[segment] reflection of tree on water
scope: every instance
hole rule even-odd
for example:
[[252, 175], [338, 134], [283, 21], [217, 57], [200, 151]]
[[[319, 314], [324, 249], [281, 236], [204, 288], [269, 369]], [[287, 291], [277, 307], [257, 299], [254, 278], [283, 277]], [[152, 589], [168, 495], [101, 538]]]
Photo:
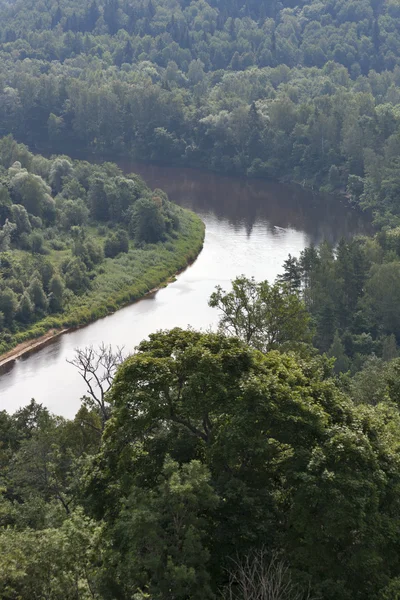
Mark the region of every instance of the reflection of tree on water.
[[249, 237], [256, 223], [263, 223], [270, 235], [283, 235], [275, 226], [285, 229], [301, 230], [307, 234], [311, 243], [317, 244], [325, 239], [333, 244], [342, 237], [349, 237], [357, 233], [364, 233], [369, 230], [367, 218], [357, 211], [349, 209], [340, 199], [326, 194], [319, 194], [295, 185], [287, 185], [261, 180], [249, 180], [211, 173], [194, 169], [167, 167], [139, 163], [121, 164], [124, 171], [134, 171], [140, 173], [150, 186], [163, 188], [174, 201], [204, 215], [211, 212], [219, 221], [226, 221], [237, 231], [244, 228]]

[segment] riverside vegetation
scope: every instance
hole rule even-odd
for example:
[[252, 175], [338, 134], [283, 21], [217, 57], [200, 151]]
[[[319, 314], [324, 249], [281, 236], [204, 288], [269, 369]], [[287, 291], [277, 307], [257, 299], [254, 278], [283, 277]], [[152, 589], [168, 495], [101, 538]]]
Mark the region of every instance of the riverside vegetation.
[[[273, 284], [238, 276], [228, 292], [218, 287], [209, 302], [221, 312], [219, 333], [176, 330], [154, 334], [119, 366], [121, 355], [106, 347], [81, 352], [74, 363], [86, 377], [98, 376], [99, 386], [92, 389], [73, 421], [54, 416], [34, 401], [13, 415], [0, 412], [0, 596], [6, 600], [306, 600], [395, 600], [400, 598], [400, 357], [400, 219], [400, 63], [399, 4], [393, 0], [233, 0], [44, 0], [40, 2], [0, 0], [0, 133], [47, 152], [129, 153], [138, 158], [201, 166], [220, 171], [291, 180], [347, 196], [349, 203], [370, 210], [377, 228], [377, 235], [304, 250], [299, 258], [288, 257], [279, 279]], [[0, 291], [9, 344], [33, 328], [27, 319], [45, 318], [61, 298], [64, 310], [57, 323], [80, 321], [93, 297], [100, 298], [103, 311], [116, 278], [124, 282], [130, 256], [138, 256], [162, 280], [166, 258], [186, 257], [194, 235], [200, 245], [203, 231], [197, 221], [168, 203], [162, 192], [150, 192], [136, 176], [123, 177], [114, 165], [93, 166], [61, 156], [50, 160], [33, 155], [8, 137], [1, 141], [2, 268], [6, 268]], [[150, 221], [166, 240], [142, 238]], [[121, 222], [123, 205], [129, 217]]]
[[[202, 333], [177, 329], [152, 335], [121, 365], [122, 355], [107, 348], [80, 350], [74, 362], [92, 387], [73, 421], [54, 416], [35, 402], [11, 415], [0, 413], [0, 459], [2, 492], [0, 496], [0, 595], [6, 600], [40, 598], [55, 600], [163, 600], [214, 599], [298, 600], [317, 597], [327, 600], [394, 600], [400, 592], [399, 518], [400, 459], [399, 359], [393, 360], [368, 381], [367, 394], [357, 385], [345, 392], [332, 370], [333, 362], [310, 347], [311, 322], [302, 300], [283, 284], [262, 284], [240, 277], [228, 293], [218, 288], [209, 302], [221, 311], [220, 333]], [[381, 394], [371, 397], [373, 387]]]
[[24, 145], [19, 145], [9, 136], [0, 140], [0, 353], [25, 340], [42, 335], [49, 330], [83, 325], [141, 297], [152, 288], [161, 284], [195, 258], [202, 247], [204, 228], [199, 218], [171, 203], [162, 190], [151, 191], [139, 177], [133, 174], [124, 176], [118, 167], [111, 163], [96, 165], [63, 157], [46, 158], [30, 153]]

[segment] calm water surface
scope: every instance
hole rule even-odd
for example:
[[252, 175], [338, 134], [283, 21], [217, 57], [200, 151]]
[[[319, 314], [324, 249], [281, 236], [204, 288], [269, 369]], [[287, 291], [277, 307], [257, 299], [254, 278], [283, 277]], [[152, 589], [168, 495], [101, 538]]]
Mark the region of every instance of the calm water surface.
[[121, 165], [125, 171], [140, 173], [151, 187], [164, 189], [173, 201], [196, 212], [206, 224], [206, 236], [204, 248], [196, 262], [177, 278], [176, 282], [143, 300], [80, 330], [63, 336], [38, 352], [17, 360], [3, 371], [0, 378], [0, 408], [13, 412], [33, 398], [47, 406], [52, 412], [72, 418], [80, 406], [79, 398], [87, 391], [78, 373], [66, 360], [73, 357], [75, 348], [104, 342], [125, 347], [126, 352], [132, 351], [141, 340], [156, 330], [190, 326], [205, 329], [216, 325], [217, 313], [206, 304], [217, 283], [227, 288], [232, 279], [241, 274], [272, 281], [281, 270], [282, 264], [290, 253], [297, 256], [307, 245], [319, 243], [325, 239], [334, 244], [343, 236], [349, 237], [367, 230], [366, 220], [360, 214], [350, 210], [334, 199], [313, 194], [295, 186], [286, 186], [260, 181], [249, 181], [188, 169], [160, 167], [152, 165], [132, 163]]

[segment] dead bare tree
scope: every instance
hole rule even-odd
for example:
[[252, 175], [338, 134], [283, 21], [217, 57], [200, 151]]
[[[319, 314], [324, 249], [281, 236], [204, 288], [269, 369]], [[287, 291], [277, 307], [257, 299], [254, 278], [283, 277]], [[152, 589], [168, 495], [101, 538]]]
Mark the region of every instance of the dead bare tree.
[[289, 568], [284, 561], [280, 559], [278, 555], [269, 558], [265, 550], [260, 550], [251, 554], [243, 560], [233, 561], [233, 567], [229, 574], [229, 582], [222, 595], [224, 600], [312, 600], [309, 591], [305, 593], [292, 580]]
[[91, 408], [96, 407], [99, 411], [101, 416], [103, 429], [110, 415], [110, 411], [109, 406], [106, 400], [106, 393], [112, 384], [117, 368], [126, 358], [123, 354], [123, 347], [116, 347], [115, 349], [110, 345], [102, 344], [97, 347], [90, 346], [83, 349], [75, 349], [75, 357], [67, 362], [77, 368], [81, 376], [86, 383], [88, 396], [84, 398], [86, 405]]

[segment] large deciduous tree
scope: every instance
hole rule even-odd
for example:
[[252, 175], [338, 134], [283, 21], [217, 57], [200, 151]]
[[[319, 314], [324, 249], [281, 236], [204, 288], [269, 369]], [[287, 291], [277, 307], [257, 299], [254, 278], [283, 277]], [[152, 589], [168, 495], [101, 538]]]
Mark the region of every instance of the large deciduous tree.
[[[202, 584], [205, 599], [210, 597], [204, 572], [209, 573], [214, 592], [226, 582], [226, 571], [231, 559], [263, 546], [269, 555], [279, 548], [296, 573], [295, 581], [305, 587], [311, 581], [312, 589], [326, 600], [367, 600], [379, 592], [400, 569], [397, 548], [400, 537], [398, 488], [400, 481], [396, 448], [398, 436], [389, 422], [400, 421], [396, 409], [385, 405], [376, 413], [372, 407], [354, 408], [336, 387], [325, 358], [299, 359], [272, 350], [265, 355], [233, 337], [177, 330], [154, 334], [120, 367], [108, 396], [113, 413], [105, 428], [102, 450], [90, 466], [86, 486], [86, 505], [93, 515], [106, 520], [105, 541], [116, 552], [110, 556], [107, 587], [114, 596], [126, 600], [139, 588], [158, 598], [169, 598], [164, 588], [166, 572], [175, 598], [198, 598], [193, 590]], [[195, 544], [204, 558], [201, 565], [192, 561]], [[201, 493], [205, 504], [194, 500], [191, 493]], [[173, 492], [171, 478], [179, 490], [180, 498]], [[180, 501], [182, 513], [174, 513]], [[209, 480], [199, 464], [208, 469]]]
[[245, 342], [258, 349], [265, 352], [284, 345], [310, 341], [309, 318], [305, 307], [298, 295], [287, 286], [278, 282], [271, 285], [267, 281], [259, 282], [241, 275], [232, 282], [232, 290], [227, 292], [218, 286], [209, 301], [210, 306], [220, 309], [220, 316], [219, 327], [224, 333], [236, 335]]

